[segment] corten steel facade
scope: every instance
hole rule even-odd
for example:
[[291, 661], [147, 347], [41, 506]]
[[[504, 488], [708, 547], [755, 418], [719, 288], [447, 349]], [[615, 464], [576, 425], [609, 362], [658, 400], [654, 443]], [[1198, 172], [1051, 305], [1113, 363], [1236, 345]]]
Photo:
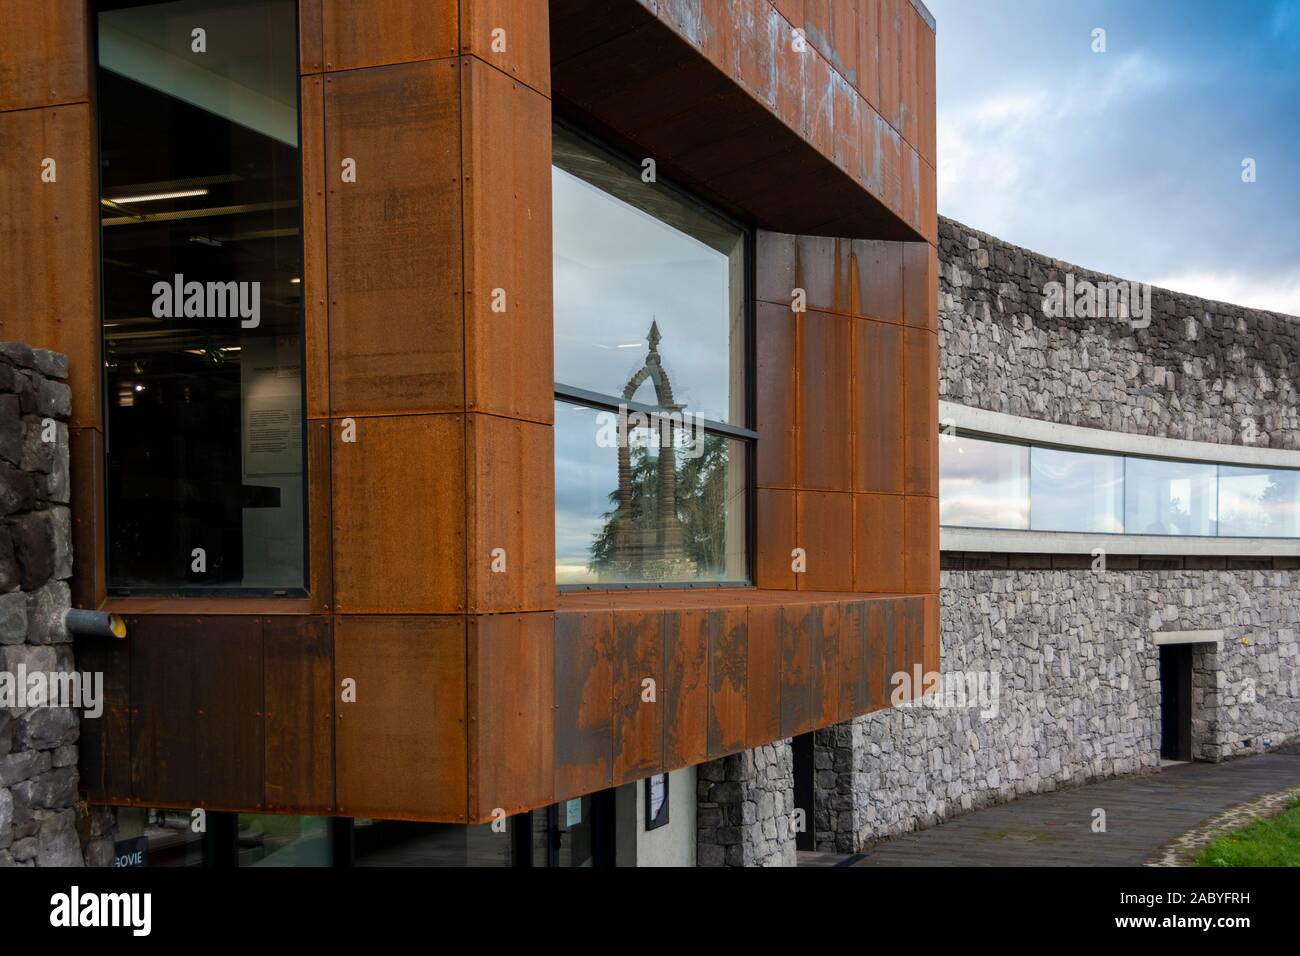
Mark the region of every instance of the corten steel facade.
[[[78, 667], [106, 673], [106, 716], [82, 723], [83, 794], [91, 803], [464, 822], [535, 808], [827, 726], [888, 705], [888, 674], [938, 664], [937, 260], [933, 21], [909, 0], [554, 0], [550, 3], [494, 0], [299, 0], [308, 576], [307, 597], [110, 597], [106, 583], [104, 424], [93, 13], [85, 0], [0, 0], [0, 227], [13, 254], [0, 258], [0, 336], [70, 356], [75, 605], [125, 614], [128, 639], [78, 643]], [[659, 174], [752, 229], [752, 587], [565, 593], [556, 589], [553, 448], [551, 158], [553, 120], [563, 120], [632, 157], [653, 157]], [[58, 159], [58, 189], [38, 184], [42, 157]], [[644, 678], [656, 679], [658, 703], [641, 703]], [[339, 702], [340, 682], [356, 681], [356, 702]], [[491, 310], [496, 288], [508, 290], [508, 312]], [[354, 158], [357, 182], [340, 181], [340, 165]], [[491, 570], [494, 548], [508, 554], [508, 571]], [[792, 311], [794, 289], [805, 291], [807, 311]]]

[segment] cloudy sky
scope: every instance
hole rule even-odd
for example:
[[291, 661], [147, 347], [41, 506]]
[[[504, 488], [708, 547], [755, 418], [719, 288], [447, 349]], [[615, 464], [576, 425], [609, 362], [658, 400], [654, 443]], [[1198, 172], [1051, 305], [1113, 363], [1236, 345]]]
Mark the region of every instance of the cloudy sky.
[[[1300, 0], [925, 0], [938, 21], [938, 185], [940, 213], [1044, 254], [1123, 277], [1221, 300], [1300, 315]], [[1255, 159], [1256, 182], [1242, 182], [1242, 162]], [[1093, 53], [1093, 30], [1105, 29], [1105, 53]]]

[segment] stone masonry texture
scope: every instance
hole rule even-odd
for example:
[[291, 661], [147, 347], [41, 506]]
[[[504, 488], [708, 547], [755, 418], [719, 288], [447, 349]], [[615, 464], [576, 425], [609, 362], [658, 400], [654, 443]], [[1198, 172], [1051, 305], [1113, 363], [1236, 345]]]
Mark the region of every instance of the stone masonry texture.
[[77, 746], [80, 710], [47, 706], [29, 699], [17, 682], [19, 674], [74, 671], [71, 637], [62, 623], [70, 604], [71, 539], [68, 429], [71, 393], [65, 381], [69, 365], [62, 355], [13, 343], [0, 343], [0, 682], [7, 683], [8, 699], [0, 694], [0, 867], [81, 866], [83, 857], [79, 828], [86, 816], [78, 812]]
[[698, 866], [791, 866], [795, 864], [795, 835], [791, 820], [794, 806], [793, 755], [790, 739], [786, 739], [700, 765], [698, 769], [697, 862]]

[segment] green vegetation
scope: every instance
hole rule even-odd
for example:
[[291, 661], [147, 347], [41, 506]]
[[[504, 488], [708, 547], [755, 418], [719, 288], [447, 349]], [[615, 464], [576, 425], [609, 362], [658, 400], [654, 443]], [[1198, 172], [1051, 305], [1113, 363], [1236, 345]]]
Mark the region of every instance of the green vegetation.
[[1214, 867], [1300, 867], [1300, 799], [1291, 802], [1282, 813], [1272, 818], [1258, 820], [1243, 829], [1216, 839], [1200, 853], [1195, 862], [1197, 866]]

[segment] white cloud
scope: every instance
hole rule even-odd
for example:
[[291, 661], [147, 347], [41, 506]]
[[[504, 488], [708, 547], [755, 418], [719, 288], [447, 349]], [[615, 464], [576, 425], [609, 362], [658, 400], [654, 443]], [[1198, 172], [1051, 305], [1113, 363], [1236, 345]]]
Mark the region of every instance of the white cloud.
[[1300, 273], [1278, 276], [1263, 280], [1235, 273], [1185, 272], [1152, 280], [1151, 285], [1213, 300], [1239, 305], [1244, 307], [1269, 310], [1300, 317]]

